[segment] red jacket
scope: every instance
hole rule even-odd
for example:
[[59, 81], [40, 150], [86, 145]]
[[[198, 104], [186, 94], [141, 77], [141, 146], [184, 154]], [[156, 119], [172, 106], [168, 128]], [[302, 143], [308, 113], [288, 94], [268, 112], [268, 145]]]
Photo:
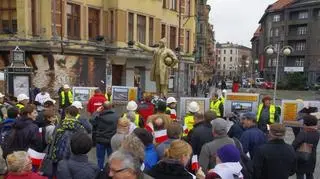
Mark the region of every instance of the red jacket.
[[100, 93], [96, 94], [94, 94], [90, 99], [87, 105], [87, 111], [92, 114], [93, 113], [106, 101], [106, 99], [104, 95]]
[[148, 117], [154, 114], [154, 108], [155, 108], [153, 104], [150, 102], [141, 102], [138, 106], [138, 111], [139, 115], [143, 118], [144, 122], [144, 124], [146, 124]]
[[48, 179], [48, 177], [42, 176], [36, 173], [30, 172], [28, 172], [23, 174], [17, 175], [19, 174], [14, 174], [9, 172], [7, 176], [6, 175], [6, 179]]

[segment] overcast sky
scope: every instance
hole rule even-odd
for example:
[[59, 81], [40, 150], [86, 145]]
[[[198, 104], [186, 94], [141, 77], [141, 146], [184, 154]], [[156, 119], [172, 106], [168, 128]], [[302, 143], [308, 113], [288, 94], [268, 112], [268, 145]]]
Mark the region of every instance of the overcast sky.
[[208, 3], [211, 7], [210, 19], [210, 23], [214, 24], [215, 31], [215, 35], [217, 42], [223, 43], [228, 41], [251, 47], [250, 40], [258, 26], [258, 22], [263, 14], [268, 5], [277, 1], [275, 0], [208, 0]]

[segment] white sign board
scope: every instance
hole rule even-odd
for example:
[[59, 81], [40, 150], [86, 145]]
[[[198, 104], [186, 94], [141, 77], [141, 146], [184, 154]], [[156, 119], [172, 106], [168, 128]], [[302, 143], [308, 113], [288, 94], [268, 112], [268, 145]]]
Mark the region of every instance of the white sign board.
[[304, 67], [284, 67], [284, 71], [287, 72], [303, 72], [304, 71]]

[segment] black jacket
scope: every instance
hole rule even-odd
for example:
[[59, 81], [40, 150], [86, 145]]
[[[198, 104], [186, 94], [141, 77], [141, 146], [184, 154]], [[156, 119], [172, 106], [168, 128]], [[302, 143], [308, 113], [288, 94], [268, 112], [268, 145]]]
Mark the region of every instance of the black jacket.
[[276, 139], [268, 142], [268, 143], [261, 146], [257, 149], [253, 160], [254, 166], [253, 164], [254, 179], [287, 179], [296, 172], [296, 163], [295, 152], [292, 146], [287, 144], [281, 139]]
[[201, 151], [201, 149], [204, 144], [213, 140], [212, 127], [212, 125], [211, 124], [204, 121], [201, 122], [196, 124], [195, 124], [191, 134], [190, 141], [193, 151], [194, 154], [199, 156]]
[[117, 126], [117, 124], [119, 117], [113, 110], [104, 110], [91, 120], [91, 121], [93, 128], [93, 133], [95, 136], [96, 143], [107, 145], [109, 145], [112, 137], [116, 132]]
[[240, 122], [236, 121], [234, 121], [234, 123], [231, 127], [228, 132], [228, 136], [231, 138], [237, 138], [239, 141], [244, 131], [243, 127], [241, 126]]
[[317, 155], [317, 147], [319, 140], [319, 132], [315, 130], [314, 131], [310, 131], [306, 132], [307, 131], [301, 131], [295, 139], [292, 144], [293, 148], [296, 150], [304, 143], [313, 144], [313, 146], [310, 160], [306, 162], [300, 161], [298, 161], [297, 173], [301, 174], [306, 173], [313, 173], [315, 168]]
[[32, 148], [38, 151], [42, 151], [43, 149], [41, 148], [42, 140], [42, 135], [40, 135], [38, 126], [36, 125], [32, 119], [26, 118], [23, 118], [16, 120], [15, 125], [14, 123], [13, 129], [15, 129], [15, 139], [11, 147], [15, 150], [28, 150], [28, 148]]
[[176, 161], [166, 160], [162, 161], [161, 161], [150, 170], [146, 172], [149, 175], [155, 179], [178, 179], [176, 178], [183, 179], [193, 179], [192, 175], [186, 170], [184, 166], [180, 164]]

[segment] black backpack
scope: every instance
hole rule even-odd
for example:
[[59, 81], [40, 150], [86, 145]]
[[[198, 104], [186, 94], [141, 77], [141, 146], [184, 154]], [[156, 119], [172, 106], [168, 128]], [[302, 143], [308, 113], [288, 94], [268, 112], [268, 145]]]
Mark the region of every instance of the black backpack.
[[0, 146], [2, 147], [3, 151], [3, 156], [5, 159], [7, 155], [11, 153], [14, 149], [12, 147], [14, 139], [15, 141], [16, 134], [16, 130], [13, 125], [14, 125], [14, 122], [13, 122], [9, 124], [1, 124], [0, 127]]

